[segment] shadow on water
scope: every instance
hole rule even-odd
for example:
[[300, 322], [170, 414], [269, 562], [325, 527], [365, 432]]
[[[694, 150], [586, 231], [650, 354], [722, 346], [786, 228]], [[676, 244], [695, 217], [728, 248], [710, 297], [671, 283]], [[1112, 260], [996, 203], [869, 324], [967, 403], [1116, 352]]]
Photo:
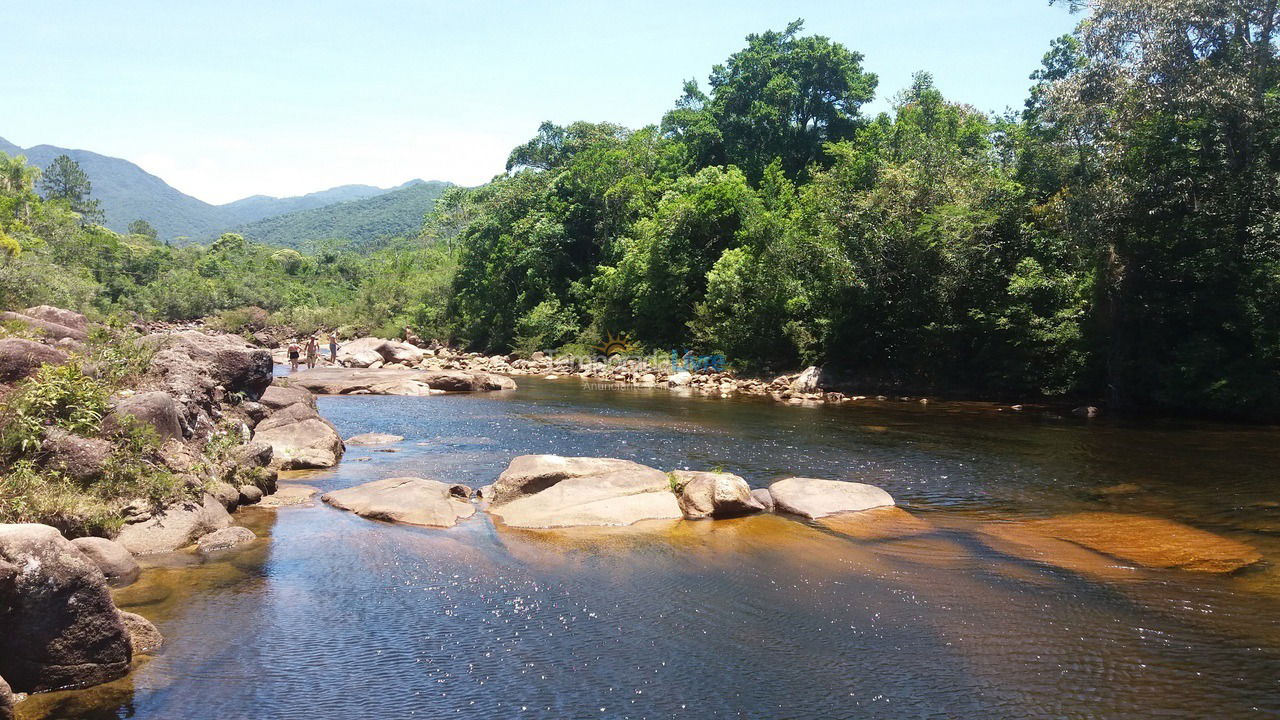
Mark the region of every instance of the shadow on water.
[[[725, 467], [759, 486], [789, 474], [862, 480], [882, 485], [912, 511], [881, 514], [874, 523], [845, 518], [808, 523], [770, 515], [714, 522], [649, 522], [634, 527], [532, 531], [503, 527], [483, 512], [448, 532], [370, 522], [325, 506], [247, 511], [237, 518], [267, 538], [244, 550], [205, 560], [184, 553], [158, 560], [117, 602], [154, 620], [168, 639], [165, 650], [120, 681], [89, 690], [36, 696], [20, 705], [22, 718], [296, 718], [322, 712], [350, 718], [469, 716], [574, 718], [713, 717], [1249, 717], [1280, 712], [1280, 594], [1275, 430], [1184, 423], [1132, 424], [995, 413], [991, 408], [937, 403], [788, 408], [755, 399], [680, 397], [661, 390], [598, 390], [576, 381], [524, 379], [515, 393], [404, 398], [322, 398], [321, 409], [347, 436], [376, 430], [405, 436], [392, 453], [353, 446], [340, 467], [295, 478], [326, 491], [394, 475], [420, 475], [478, 486], [491, 482], [513, 456], [524, 453], [621, 456], [664, 469]], [[1064, 547], [1056, 567], [1022, 558], [991, 535], [993, 523], [1081, 510], [1101, 510], [1158, 515], [1214, 530], [1260, 548], [1264, 563], [1228, 576], [1137, 569], [1077, 547]]]

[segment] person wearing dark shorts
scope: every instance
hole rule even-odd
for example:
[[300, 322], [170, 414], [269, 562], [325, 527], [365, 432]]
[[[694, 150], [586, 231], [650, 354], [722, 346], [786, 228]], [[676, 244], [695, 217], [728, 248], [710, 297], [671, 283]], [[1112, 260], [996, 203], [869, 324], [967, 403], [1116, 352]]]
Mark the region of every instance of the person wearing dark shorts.
[[300, 348], [296, 342], [290, 344], [288, 347], [288, 355], [290, 362], [291, 372], [297, 372], [299, 367], [300, 353]]

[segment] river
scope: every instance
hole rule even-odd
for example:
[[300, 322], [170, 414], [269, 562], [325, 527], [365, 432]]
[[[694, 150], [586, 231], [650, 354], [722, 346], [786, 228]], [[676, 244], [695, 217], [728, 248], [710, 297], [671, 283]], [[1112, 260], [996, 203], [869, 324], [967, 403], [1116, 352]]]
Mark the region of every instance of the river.
[[[446, 531], [376, 523], [324, 506], [243, 510], [236, 518], [270, 540], [209, 562], [188, 554], [167, 558], [117, 595], [119, 605], [152, 618], [168, 640], [163, 652], [120, 681], [87, 690], [37, 696], [19, 705], [22, 718], [563, 718], [806, 718], [1273, 717], [1280, 713], [1280, 453], [1276, 429], [1165, 421], [1064, 418], [953, 403], [879, 403], [794, 408], [758, 398], [692, 398], [667, 391], [523, 378], [516, 392], [426, 397], [324, 397], [319, 408], [345, 434], [388, 432], [407, 437], [391, 453], [353, 446], [339, 467], [290, 478], [328, 491], [396, 475], [418, 475], [477, 486], [490, 483], [513, 456], [530, 453], [621, 457], [663, 469], [722, 467], [759, 486], [790, 475], [860, 480], [880, 485], [937, 531], [911, 539], [856, 540], [813, 525], [776, 516], [596, 530], [522, 531], [498, 528], [484, 512]], [[1076, 573], [1002, 554], [981, 541], [978, 529], [991, 522], [1083, 510], [1143, 513], [1177, 520], [1249, 543], [1263, 552], [1264, 563], [1228, 576], [1115, 566]]]

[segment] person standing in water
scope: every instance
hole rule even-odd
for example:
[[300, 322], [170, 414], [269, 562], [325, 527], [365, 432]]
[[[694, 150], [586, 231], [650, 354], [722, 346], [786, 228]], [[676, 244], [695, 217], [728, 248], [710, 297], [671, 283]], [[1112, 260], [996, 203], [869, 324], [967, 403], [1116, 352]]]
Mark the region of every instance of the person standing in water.
[[287, 349], [290, 363], [290, 372], [297, 372], [299, 367], [300, 352], [300, 348], [297, 342], [295, 341], [290, 343]]
[[336, 354], [338, 349], [338, 338], [336, 330], [331, 330], [328, 336], [328, 342], [329, 346], [331, 363], [337, 364]]
[[306, 349], [306, 361], [308, 369], [314, 369], [318, 362], [319, 352], [318, 336], [314, 334], [308, 338]]

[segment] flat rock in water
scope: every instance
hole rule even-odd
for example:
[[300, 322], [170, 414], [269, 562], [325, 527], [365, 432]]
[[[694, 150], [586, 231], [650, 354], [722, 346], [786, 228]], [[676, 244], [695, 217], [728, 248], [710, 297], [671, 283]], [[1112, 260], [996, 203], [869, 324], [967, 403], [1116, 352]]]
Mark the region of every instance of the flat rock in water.
[[373, 446], [390, 444], [400, 442], [404, 440], [404, 436], [382, 433], [367, 433], [350, 437], [346, 441], [347, 445], [366, 446]]
[[281, 484], [274, 493], [264, 496], [258, 504], [258, 507], [273, 508], [308, 505], [312, 504], [314, 496], [320, 492], [315, 488], [310, 486], [294, 484]]
[[452, 485], [436, 480], [412, 477], [400, 477], [383, 479], [357, 486], [324, 494], [321, 500], [335, 507], [350, 511], [365, 518], [430, 527], [447, 528], [474, 514], [476, 508], [466, 499], [471, 493], [470, 489], [460, 485]]
[[494, 495], [489, 511], [509, 526], [529, 528], [631, 525], [644, 519], [682, 519], [683, 515], [666, 473], [630, 461], [608, 458], [569, 458], [551, 455], [517, 457], [493, 486]]
[[429, 394], [431, 390], [457, 392], [515, 389], [516, 385], [509, 377], [482, 372], [455, 370], [423, 371], [425, 370], [379, 368], [375, 369], [324, 367], [294, 373], [289, 379], [290, 385], [306, 389], [316, 394], [327, 395], [352, 394], [401, 394], [414, 395]]
[[1045, 519], [1026, 521], [1014, 525], [1032, 534], [1066, 541], [1130, 563], [1150, 568], [1175, 569], [1215, 573], [1231, 572], [1262, 560], [1259, 551], [1247, 544], [1163, 518], [1109, 512], [1086, 512]]
[[769, 488], [776, 510], [814, 519], [845, 512], [853, 512], [894, 505], [894, 499], [883, 489], [863, 483], [796, 477], [775, 482]]

